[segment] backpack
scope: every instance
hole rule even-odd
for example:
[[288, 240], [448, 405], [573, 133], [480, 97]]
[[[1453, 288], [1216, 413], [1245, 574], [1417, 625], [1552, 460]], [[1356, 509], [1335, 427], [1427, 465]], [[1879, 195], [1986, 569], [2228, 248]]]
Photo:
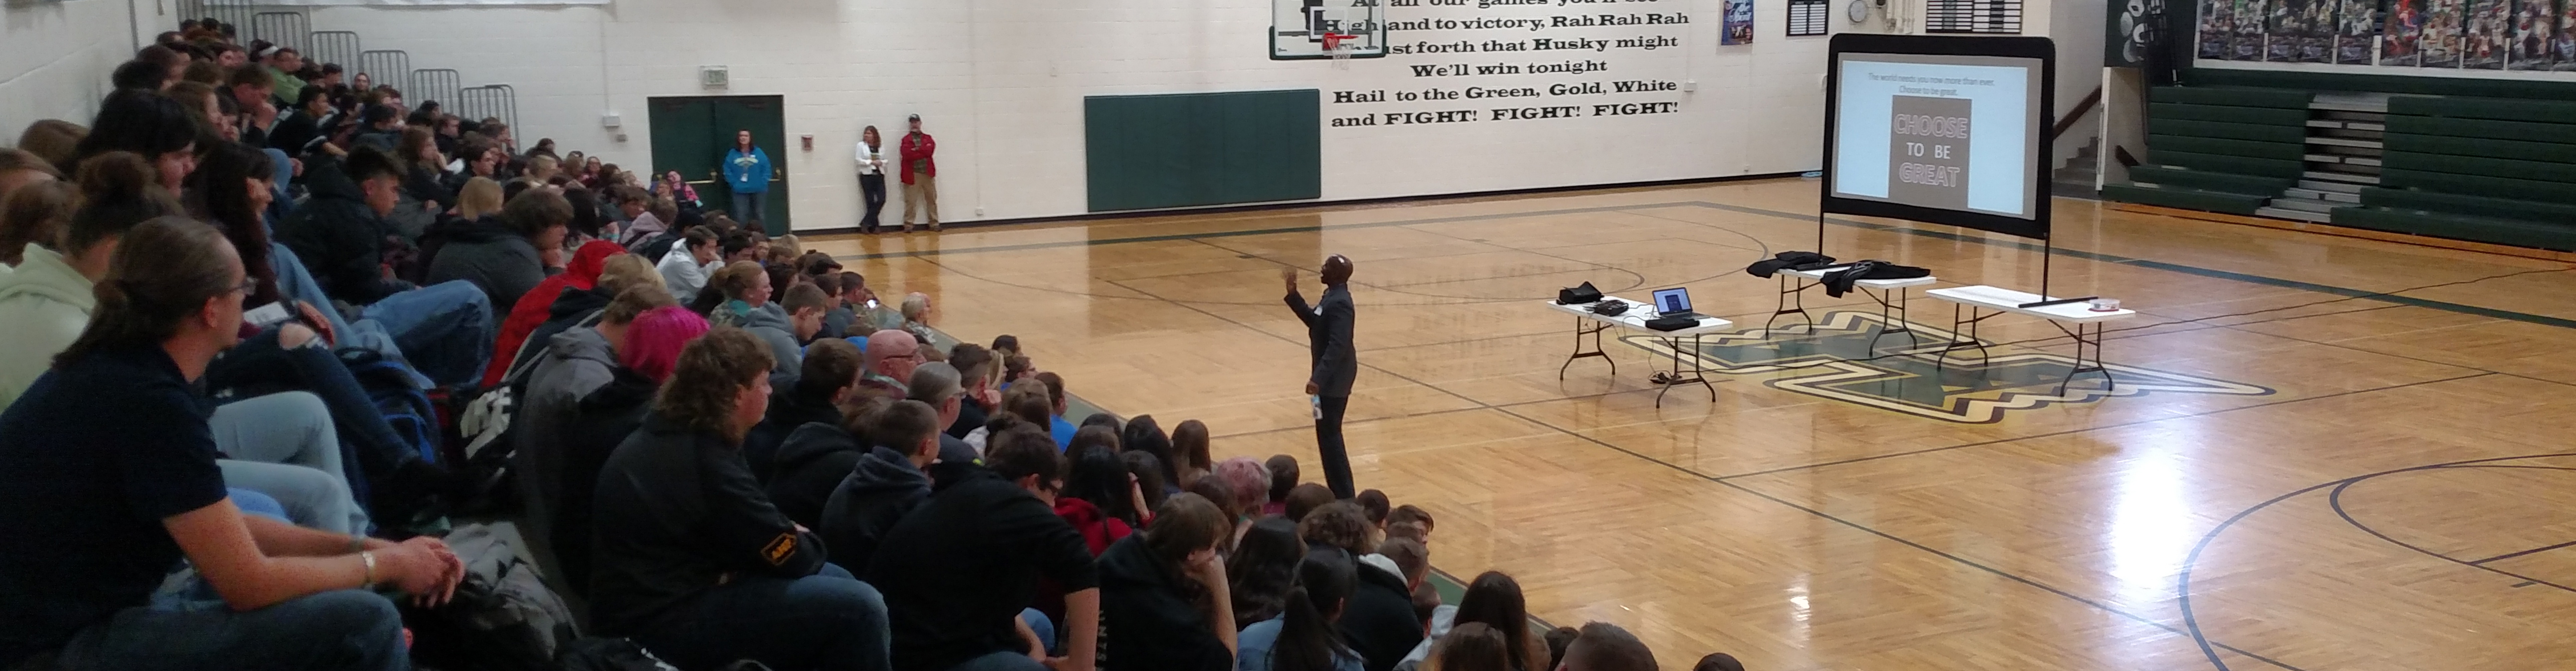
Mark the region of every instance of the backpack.
[[677, 231], [664, 231], [642, 241], [630, 248], [630, 252], [653, 262], [658, 266], [660, 259], [669, 252], [682, 237]]
[[441, 461], [439, 448], [443, 431], [437, 406], [428, 395], [414, 385], [409, 369], [398, 362], [388, 360], [372, 350], [345, 349], [338, 352], [343, 363], [358, 381], [373, 404], [405, 445], [418, 453], [423, 460], [435, 464]]
[[561, 671], [681, 671], [675, 667], [659, 659], [629, 639], [619, 638], [583, 638], [567, 644], [556, 666]]
[[510, 541], [486, 524], [463, 525], [444, 538], [453, 552], [463, 562], [466, 574], [449, 602], [432, 610], [404, 604], [404, 621], [415, 637], [410, 652], [419, 666], [458, 669], [488, 669], [496, 671], [541, 671], [555, 667], [560, 652], [579, 635], [569, 609], [560, 597], [547, 589], [536, 566]]

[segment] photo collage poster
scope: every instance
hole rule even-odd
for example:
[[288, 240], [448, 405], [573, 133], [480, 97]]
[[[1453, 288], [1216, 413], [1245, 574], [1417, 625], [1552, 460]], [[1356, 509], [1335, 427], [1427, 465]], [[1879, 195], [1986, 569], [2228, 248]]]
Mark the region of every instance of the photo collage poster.
[[2510, 0], [2470, 0], [2467, 25], [2463, 35], [2463, 67], [2469, 69], [2503, 69], [2505, 57], [2510, 48], [2509, 11]]
[[2462, 38], [2465, 27], [2466, 11], [2466, 0], [2426, 0], [2426, 17], [2420, 48], [2422, 55], [2419, 66], [2431, 68], [2459, 68], [2462, 61]]
[[2560, 28], [2557, 4], [2566, 4], [2565, 0], [2555, 4], [2549, 0], [2521, 0], [2516, 5], [2513, 17], [2512, 48], [2508, 56], [2507, 68], [2518, 70], [2549, 70], [2563, 61], [2553, 52], [2553, 39]]
[[2563, 71], [2576, 71], [2576, 0], [2561, 0], [2557, 13], [2557, 29], [2552, 44], [2552, 51], [2555, 58], [2555, 64], [2553, 69]]
[[2235, 0], [2232, 18], [2233, 26], [2229, 60], [2258, 61], [2264, 60], [2264, 37], [2268, 3], [2264, 0]]
[[2293, 62], [2298, 59], [2299, 45], [2307, 31], [2305, 25], [2307, 6], [2319, 0], [2271, 0], [2264, 38], [2264, 48], [2262, 60], [2268, 62]]
[[1724, 0], [1722, 11], [1721, 45], [1734, 45], [1749, 44], [1754, 39], [1754, 0]]
[[2372, 61], [2372, 48], [2379, 25], [2376, 0], [2341, 0], [2335, 21], [2337, 27], [2334, 31], [2332, 63], [2347, 65], [2370, 65]]
[[2224, 60], [2230, 58], [2230, 47], [2233, 28], [2232, 19], [2234, 0], [2199, 0], [2199, 25], [2196, 57], [2203, 59]]
[[2419, 66], [2422, 55], [2421, 44], [2424, 27], [2424, 8], [2426, 0], [2391, 0], [2385, 21], [2384, 36], [2379, 64], [2386, 66]]

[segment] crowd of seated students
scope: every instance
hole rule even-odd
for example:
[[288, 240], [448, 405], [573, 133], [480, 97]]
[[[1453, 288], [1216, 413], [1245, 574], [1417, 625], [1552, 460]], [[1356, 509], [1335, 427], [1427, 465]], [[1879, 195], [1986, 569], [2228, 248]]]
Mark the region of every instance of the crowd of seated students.
[[468, 392], [507, 388], [518, 401], [506, 443], [520, 528], [559, 568], [549, 582], [587, 602], [584, 634], [627, 638], [685, 670], [755, 660], [777, 669], [954, 669], [1620, 671], [1657, 668], [1641, 643], [1611, 624], [1534, 634], [1518, 584], [1500, 572], [1480, 575], [1452, 608], [1428, 585], [1431, 515], [1372, 490], [1345, 502], [1302, 478], [1294, 457], [1212, 459], [1209, 426], [1097, 414], [1071, 422], [1065, 377], [1039, 369], [1011, 335], [984, 344], [940, 342], [925, 294], [882, 302], [859, 275], [788, 237], [771, 241], [711, 210], [673, 173], [651, 184], [545, 140], [520, 154], [504, 125], [404, 107], [399, 94], [269, 45], [237, 46], [210, 20], [168, 35], [121, 68], [92, 123], [37, 122], [0, 161], [0, 419], [0, 668], [406, 668], [408, 642], [393, 597], [435, 608], [463, 579], [465, 564], [425, 528], [489, 479], [436, 463], [394, 432], [357, 369], [390, 364], [405, 385]]

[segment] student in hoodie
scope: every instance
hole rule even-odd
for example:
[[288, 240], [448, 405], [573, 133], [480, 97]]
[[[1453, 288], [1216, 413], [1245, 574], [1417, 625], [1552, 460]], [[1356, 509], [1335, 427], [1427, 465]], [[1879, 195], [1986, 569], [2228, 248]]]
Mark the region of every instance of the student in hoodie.
[[[884, 535], [864, 575], [884, 590], [894, 633], [893, 660], [897, 671], [1091, 671], [1097, 655], [1100, 618], [1097, 568], [1079, 532], [1054, 514], [1051, 506], [1065, 470], [1061, 455], [1040, 428], [1012, 423], [996, 434], [982, 466], [941, 464], [942, 473], [953, 467], [956, 477], [934, 478], [933, 494]], [[1064, 657], [1039, 660], [1048, 646], [1025, 618], [1041, 575], [1067, 587], [1066, 633], [1060, 642]]]
[[419, 288], [388, 276], [385, 252], [390, 228], [381, 218], [395, 206], [400, 177], [395, 161], [379, 151], [364, 149], [350, 152], [345, 160], [319, 156], [308, 162], [305, 177], [311, 196], [275, 227], [275, 235], [313, 275], [320, 289], [335, 301], [363, 307], [361, 321], [374, 321], [390, 334], [413, 367], [437, 384], [466, 384], [476, 380], [491, 354], [495, 328], [491, 299], [471, 283], [454, 282]]
[[518, 396], [519, 410], [513, 416], [516, 446], [510, 455], [514, 472], [520, 473], [520, 494], [526, 506], [530, 537], [547, 537], [555, 512], [563, 506], [559, 484], [567, 471], [563, 464], [573, 457], [564, 452], [571, 439], [564, 431], [577, 414], [580, 400], [616, 378], [617, 352], [623, 348], [635, 319], [653, 308], [676, 305], [674, 301], [657, 287], [645, 286], [627, 290], [609, 304], [594, 327], [571, 329], [553, 336], [545, 352], [526, 373], [524, 392]]
[[1362, 656], [1369, 671], [1384, 671], [1392, 668], [1423, 640], [1423, 628], [1413, 609], [1410, 587], [1393, 562], [1375, 553], [1374, 530], [1357, 504], [1339, 501], [1317, 508], [1299, 522], [1299, 536], [1311, 546], [1330, 546], [1346, 551], [1359, 563], [1358, 584], [1335, 625], [1345, 641]]
[[657, 261], [657, 267], [663, 276], [667, 288], [678, 298], [686, 302], [693, 301], [707, 282], [707, 277], [712, 271], [708, 268], [717, 262], [719, 249], [716, 233], [703, 226], [685, 229], [679, 241]]
[[998, 406], [1001, 394], [992, 387], [992, 375], [999, 362], [988, 348], [971, 343], [961, 343], [950, 350], [947, 362], [959, 371], [965, 392], [957, 419], [947, 430], [949, 435], [962, 439], [976, 428], [981, 427]]
[[741, 327], [770, 346], [777, 373], [794, 373], [801, 365], [801, 351], [787, 313], [770, 299], [773, 287], [766, 271], [756, 262], [735, 260], [710, 276], [708, 286], [690, 306], [694, 309], [703, 308], [711, 324]]
[[457, 280], [469, 282], [483, 291], [496, 311], [512, 312], [520, 299], [561, 268], [548, 267], [546, 255], [562, 247], [574, 210], [564, 196], [553, 191], [529, 189], [509, 201], [497, 221], [489, 218], [473, 222], [472, 226], [456, 233], [432, 258], [426, 278], [431, 284]]
[[522, 349], [538, 326], [547, 321], [557, 300], [566, 293], [593, 289], [608, 258], [625, 253], [623, 249], [612, 243], [595, 240], [580, 247], [564, 272], [546, 278], [516, 300], [502, 324], [492, 361], [485, 369], [481, 387], [495, 387], [515, 363]]
[[628, 290], [643, 287], [662, 288], [660, 277], [643, 258], [615, 253], [601, 263], [601, 270], [591, 289], [585, 291], [569, 287], [556, 296], [543, 321], [530, 332], [521, 347], [514, 365], [523, 368], [530, 366], [551, 342], [554, 335], [577, 328], [595, 325], [598, 316], [614, 298]]
[[641, 429], [620, 444], [603, 467], [594, 500], [595, 536], [591, 619], [599, 635], [627, 637], [682, 668], [711, 668], [747, 658], [775, 668], [882, 671], [887, 668], [888, 634], [885, 603], [876, 590], [825, 561], [826, 550], [816, 537], [776, 511], [737, 455], [740, 438], [764, 414], [770, 392], [767, 347], [744, 330], [719, 327], [684, 347], [674, 372]]
[[562, 473], [554, 486], [561, 508], [553, 517], [552, 546], [566, 584], [576, 595], [589, 595], [594, 540], [592, 506], [601, 468], [614, 449], [639, 428], [661, 384], [668, 380], [686, 343], [704, 334], [710, 328], [700, 316], [674, 305], [646, 310], [629, 325], [623, 343], [616, 349], [617, 365], [609, 382], [581, 398], [560, 435], [564, 437]]
[[1334, 623], [1342, 614], [1355, 588], [1357, 567], [1348, 553], [1328, 546], [1307, 553], [1297, 569], [1298, 580], [1288, 592], [1285, 612], [1277, 617], [1253, 623], [1242, 630], [1236, 671], [1361, 671], [1364, 662], [1334, 629]]
[[[818, 530], [830, 551], [830, 560], [839, 565], [867, 567], [885, 533], [931, 495], [933, 465], [938, 463], [936, 442], [921, 432], [935, 420], [935, 412], [916, 400], [886, 403], [870, 398], [862, 402], [871, 409], [864, 418], [857, 413], [838, 427], [809, 423], [790, 438], [788, 452], [834, 455], [856, 455], [833, 481], [823, 505]], [[821, 468], [792, 473], [791, 478], [801, 480], [826, 473]], [[967, 464], [950, 464], [941, 468], [955, 478], [954, 469]], [[772, 490], [791, 481], [783, 478]]]
[[925, 362], [915, 368], [910, 376], [907, 398], [930, 405], [937, 411], [941, 429], [939, 457], [942, 461], [972, 463], [979, 457], [973, 446], [961, 439], [947, 434], [945, 430], [957, 421], [965, 405], [966, 392], [961, 382], [961, 375], [956, 368], [944, 362]]
[[1102, 627], [1110, 634], [1103, 647], [1107, 671], [1225, 671], [1233, 668], [1239, 630], [1234, 622], [1224, 564], [1218, 550], [1230, 541], [1233, 524], [1216, 505], [1192, 493], [1168, 499], [1142, 534], [1133, 535], [1110, 547], [1100, 558]]
[[[811, 463], [817, 455], [807, 450], [790, 456], [781, 448], [792, 433], [809, 424], [840, 425], [845, 417], [845, 404], [852, 400], [861, 358], [856, 347], [845, 341], [816, 342], [793, 379], [773, 377], [774, 396], [763, 422], [753, 428], [744, 443], [743, 457], [757, 478], [771, 486], [771, 497], [790, 518], [810, 527], [816, 525], [824, 499], [857, 455], [823, 464]], [[810, 468], [827, 472], [803, 474], [810, 480], [804, 487], [785, 490], [777, 488], [782, 482]], [[804, 496], [784, 496], [792, 492], [804, 492]]]

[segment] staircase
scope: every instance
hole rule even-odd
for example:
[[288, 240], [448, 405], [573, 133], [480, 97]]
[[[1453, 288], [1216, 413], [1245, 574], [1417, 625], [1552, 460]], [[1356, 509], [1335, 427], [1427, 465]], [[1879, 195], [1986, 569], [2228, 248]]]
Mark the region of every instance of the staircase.
[[[469, 120], [497, 118], [514, 127], [519, 127], [515, 91], [509, 84], [464, 86], [456, 69], [412, 69], [409, 54], [398, 50], [364, 50], [357, 33], [346, 31], [313, 31], [308, 7], [265, 4], [268, 0], [178, 0], [176, 10], [182, 18], [212, 17], [235, 25], [244, 44], [257, 39], [298, 49], [312, 62], [341, 64], [350, 74], [367, 73], [373, 82], [394, 86], [412, 104], [437, 100], [450, 113]], [[516, 135], [533, 137], [537, 134], [523, 130]]]
[[2358, 205], [2362, 188], [2379, 184], [2388, 99], [2384, 94], [2319, 93], [2310, 104], [2311, 117], [2307, 122], [2305, 170], [2298, 181], [2256, 211], [2259, 216], [2324, 223], [2330, 221], [2334, 208]]
[[2052, 172], [2052, 194], [2056, 196], [2092, 199], [2097, 197], [2095, 186], [2097, 180], [2096, 167], [2100, 140], [2096, 137], [2065, 163]]

